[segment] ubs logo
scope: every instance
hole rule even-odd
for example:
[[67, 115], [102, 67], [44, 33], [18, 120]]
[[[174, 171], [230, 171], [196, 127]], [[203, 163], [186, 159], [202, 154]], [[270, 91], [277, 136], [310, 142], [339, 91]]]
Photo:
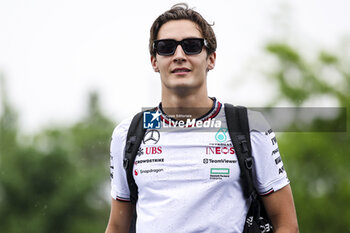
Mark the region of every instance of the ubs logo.
[[160, 139], [160, 134], [158, 130], [150, 130], [148, 131], [147, 131], [143, 139], [143, 143], [146, 144], [154, 144], [158, 143], [158, 142]]

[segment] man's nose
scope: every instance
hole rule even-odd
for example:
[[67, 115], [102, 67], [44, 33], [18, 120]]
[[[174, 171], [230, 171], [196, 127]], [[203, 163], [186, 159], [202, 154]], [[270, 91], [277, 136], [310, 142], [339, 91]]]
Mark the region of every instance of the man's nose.
[[179, 44], [177, 47], [173, 56], [174, 61], [182, 61], [186, 60], [186, 55], [184, 51], [183, 50], [182, 46]]

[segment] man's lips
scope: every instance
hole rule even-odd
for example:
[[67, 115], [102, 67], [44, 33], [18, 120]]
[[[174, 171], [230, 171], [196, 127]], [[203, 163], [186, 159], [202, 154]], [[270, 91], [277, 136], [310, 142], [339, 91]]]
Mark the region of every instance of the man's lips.
[[171, 73], [187, 73], [191, 71], [190, 69], [186, 68], [176, 68], [172, 70]]

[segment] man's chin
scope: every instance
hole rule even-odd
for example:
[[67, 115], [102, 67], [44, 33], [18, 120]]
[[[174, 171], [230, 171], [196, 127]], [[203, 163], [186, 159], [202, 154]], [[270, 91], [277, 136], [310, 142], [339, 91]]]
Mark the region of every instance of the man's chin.
[[172, 86], [173, 89], [183, 88], [188, 89], [192, 89], [194, 86], [194, 84], [187, 79], [188, 80], [183, 79], [185, 80], [176, 80], [179, 82], [173, 82], [171, 86]]
[[176, 79], [168, 80], [172, 82], [168, 82], [162, 84], [165, 86], [163, 88], [177, 92], [182, 92], [180, 93], [188, 92], [192, 92], [200, 87], [200, 84], [198, 83], [193, 82], [193, 80], [189, 78], [184, 78], [182, 79]]

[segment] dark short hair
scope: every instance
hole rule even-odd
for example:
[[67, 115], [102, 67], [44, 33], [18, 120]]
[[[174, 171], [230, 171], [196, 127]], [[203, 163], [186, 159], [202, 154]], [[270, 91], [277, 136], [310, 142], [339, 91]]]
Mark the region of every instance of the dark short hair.
[[186, 3], [180, 3], [171, 7], [171, 9], [165, 12], [158, 17], [154, 22], [150, 30], [149, 49], [151, 55], [156, 57], [156, 52], [153, 46], [154, 41], [157, 40], [158, 33], [162, 25], [170, 21], [175, 20], [179, 20], [184, 19], [189, 20], [197, 24], [202, 34], [203, 38], [207, 40], [207, 45], [206, 47], [208, 55], [209, 55], [216, 51], [217, 43], [215, 34], [212, 28], [212, 25], [207, 22], [200, 14], [192, 9], [190, 9]]

